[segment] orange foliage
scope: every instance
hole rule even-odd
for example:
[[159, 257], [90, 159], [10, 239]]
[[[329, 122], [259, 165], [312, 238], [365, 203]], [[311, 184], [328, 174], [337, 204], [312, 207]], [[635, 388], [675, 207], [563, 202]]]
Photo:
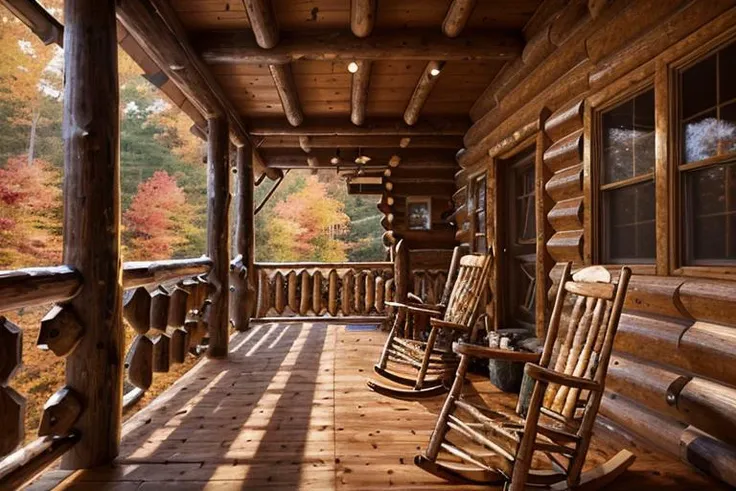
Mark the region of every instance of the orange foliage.
[[150, 179], [139, 184], [137, 192], [123, 218], [124, 224], [133, 236], [125, 259], [140, 259], [153, 260], [170, 258], [174, 247], [187, 244], [187, 240], [181, 232], [191, 220], [193, 212], [191, 207], [186, 201], [186, 196], [184, 192], [178, 185], [175, 177], [171, 176], [166, 171], [156, 171]]
[[47, 162], [37, 159], [29, 166], [26, 156], [18, 156], [9, 159], [4, 168], [0, 168], [0, 267], [26, 266], [59, 262], [61, 257], [61, 247], [58, 233], [52, 233], [55, 225], [59, 220], [53, 215], [60, 205], [60, 191], [58, 186], [59, 176]]

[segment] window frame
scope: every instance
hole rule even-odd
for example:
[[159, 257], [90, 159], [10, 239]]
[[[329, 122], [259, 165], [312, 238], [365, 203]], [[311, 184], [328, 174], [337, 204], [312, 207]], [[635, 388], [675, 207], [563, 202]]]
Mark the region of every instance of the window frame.
[[[655, 248], [654, 258], [645, 260], [625, 259], [614, 261], [606, 260], [605, 248], [606, 230], [603, 206], [603, 196], [606, 191], [625, 188], [651, 181], [654, 186], [655, 214], [655, 235], [658, 235], [657, 185], [658, 178], [657, 173], [657, 94], [655, 80], [651, 73], [611, 96], [605, 90], [596, 98], [588, 98], [585, 110], [584, 136], [586, 147], [584, 151], [584, 171], [586, 176], [584, 193], [585, 207], [590, 209], [590, 234], [584, 242], [589, 248], [584, 255], [590, 259], [592, 264], [599, 264], [611, 269], [619, 269], [622, 264], [629, 265], [636, 274], [655, 274], [659, 251]], [[612, 183], [603, 183], [603, 114], [650, 90], [654, 91], [655, 109], [655, 160], [653, 170], [649, 173], [635, 176]], [[659, 237], [657, 236], [654, 243], [658, 242]]]
[[[736, 162], [736, 152], [707, 158], [696, 162], [684, 163], [684, 148], [682, 138], [682, 127], [680, 98], [682, 91], [682, 73], [693, 66], [731, 44], [736, 43], [736, 28], [732, 28], [707, 42], [685, 53], [673, 53], [669, 58], [658, 65], [657, 75], [661, 82], [657, 85], [661, 92], [660, 97], [667, 101], [666, 152], [670, 155], [666, 167], [668, 184], [664, 190], [670, 218], [667, 224], [669, 238], [667, 256], [668, 268], [665, 274], [733, 280], [736, 276], [736, 260], [717, 260], [709, 264], [687, 264], [685, 243], [687, 240], [684, 219], [686, 208], [684, 186], [684, 174], [688, 172]], [[716, 78], [720, 75], [717, 71]]]
[[[470, 247], [472, 252], [480, 252], [476, 245], [477, 240], [481, 235], [485, 244], [485, 251], [489, 251], [488, 228], [488, 190], [488, 174], [486, 170], [474, 174], [469, 177], [469, 208], [468, 210], [470, 226]], [[485, 190], [485, 201], [483, 211], [479, 206], [478, 193], [481, 183]], [[485, 223], [485, 233], [478, 232], [478, 217], [482, 212]]]

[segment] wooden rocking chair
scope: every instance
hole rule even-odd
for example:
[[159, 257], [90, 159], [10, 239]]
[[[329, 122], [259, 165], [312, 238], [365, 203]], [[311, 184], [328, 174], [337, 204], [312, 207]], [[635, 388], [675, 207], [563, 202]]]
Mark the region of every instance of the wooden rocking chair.
[[[407, 389], [383, 385], [373, 380], [368, 381], [368, 387], [379, 393], [397, 398], [412, 399], [431, 397], [447, 392], [453, 375], [458, 365], [458, 357], [452, 352], [452, 342], [463, 335], [469, 335], [471, 344], [475, 340], [476, 334], [474, 328], [478, 307], [487, 279], [490, 267], [490, 255], [467, 255], [460, 257], [462, 249], [456, 248], [448, 277], [448, 285], [457, 269], [457, 277], [447, 299], [447, 307], [440, 304], [436, 306], [410, 302], [405, 303], [391, 302], [385, 303], [399, 310], [394, 323], [385, 344], [378, 363], [373, 367], [376, 373], [392, 382], [411, 387]], [[402, 322], [409, 323], [412, 316], [429, 316], [430, 329], [425, 341], [399, 335]], [[389, 361], [395, 367], [405, 369], [400, 372], [388, 368]], [[444, 347], [437, 344], [440, 334], [444, 336]]]
[[[453, 350], [461, 357], [456, 377], [441, 411], [426, 451], [415, 457], [416, 465], [446, 480], [489, 484], [509, 480], [508, 489], [514, 491], [523, 490], [529, 485], [552, 489], [597, 489], [611, 482], [634, 462], [634, 455], [624, 449], [601, 466], [582, 472], [604, 388], [610, 356], [631, 272], [629, 268], [623, 267], [617, 284], [612, 283], [610, 273], [601, 266], [585, 268], [570, 277], [571, 264], [567, 264], [560, 282], [542, 354], [515, 352], [456, 343]], [[514, 414], [504, 415], [481, 404], [474, 404], [461, 398], [465, 375], [471, 357], [527, 362], [524, 372], [533, 386], [530, 399], [523, 388]], [[566, 333], [560, 332], [559, 326], [567, 294], [575, 295]], [[553, 353], [557, 358], [552, 364]], [[444, 458], [439, 460], [441, 450]]]

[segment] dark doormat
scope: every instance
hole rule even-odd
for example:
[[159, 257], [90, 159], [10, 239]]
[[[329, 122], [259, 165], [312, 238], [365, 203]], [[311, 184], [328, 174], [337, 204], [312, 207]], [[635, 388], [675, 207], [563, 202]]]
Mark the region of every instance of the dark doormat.
[[379, 325], [373, 324], [349, 324], [344, 328], [348, 331], [358, 331], [356, 332], [365, 331], [375, 331], [379, 330]]

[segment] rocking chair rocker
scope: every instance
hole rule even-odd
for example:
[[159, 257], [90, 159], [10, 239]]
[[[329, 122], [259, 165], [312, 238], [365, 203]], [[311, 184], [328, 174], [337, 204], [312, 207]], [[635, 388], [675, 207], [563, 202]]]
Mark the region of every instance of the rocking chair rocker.
[[[384, 395], [405, 399], [415, 399], [431, 397], [447, 392], [458, 363], [458, 357], [451, 351], [452, 342], [464, 334], [469, 334], [471, 344], [477, 335], [474, 328], [478, 308], [490, 267], [490, 255], [466, 255], [461, 257], [461, 249], [456, 247], [448, 276], [448, 286], [457, 270], [457, 278], [448, 296], [446, 291], [447, 307], [440, 304], [435, 306], [411, 302], [404, 303], [385, 302], [398, 310], [397, 315], [378, 362], [374, 367], [376, 373], [394, 383], [410, 387], [406, 389], [384, 385], [372, 380], [367, 382], [369, 388]], [[431, 327], [425, 341], [406, 336], [401, 337], [399, 332], [408, 332], [408, 324], [413, 316], [428, 316]], [[437, 346], [438, 336], [442, 333], [446, 338], [445, 347]], [[390, 362], [393, 368], [402, 367], [403, 372], [387, 368]]]
[[[561, 278], [542, 354], [515, 352], [456, 343], [453, 348], [461, 357], [453, 385], [440, 413], [426, 451], [415, 457], [415, 464], [427, 471], [447, 480], [471, 483], [495, 483], [510, 481], [507, 485], [511, 491], [524, 490], [527, 485], [540, 486], [544, 489], [597, 489], [611, 482], [630, 466], [636, 457], [624, 449], [606, 463], [582, 473], [605, 384], [606, 375], [613, 344], [631, 273], [629, 268], [623, 267], [617, 285], [612, 282], [610, 273], [601, 266], [585, 268], [570, 277], [571, 264], [567, 263]], [[525, 373], [533, 387], [530, 399], [523, 389], [514, 415], [503, 415], [484, 406], [466, 401], [461, 397], [465, 376], [471, 357], [490, 358], [526, 362]], [[565, 333], [558, 330], [567, 294], [576, 295]], [[458, 416], [458, 412], [466, 416], [464, 421]], [[552, 364], [553, 353], [558, 357]]]

